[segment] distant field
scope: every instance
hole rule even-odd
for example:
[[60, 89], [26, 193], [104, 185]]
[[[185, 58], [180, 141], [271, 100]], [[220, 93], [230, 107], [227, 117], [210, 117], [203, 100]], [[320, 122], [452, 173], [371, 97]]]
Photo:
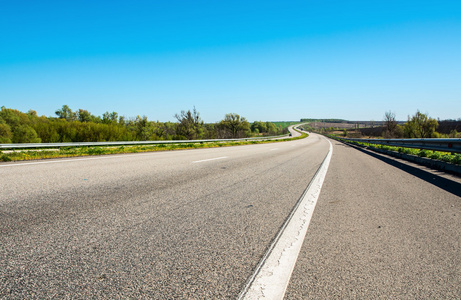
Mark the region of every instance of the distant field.
[[[331, 128], [329, 127], [344, 129], [355, 128], [356, 124], [346, 123], [337, 123], [319, 122], [311, 122], [310, 125], [311, 127], [316, 128]], [[365, 124], [360, 124], [359, 122], [359, 127], [365, 127]]]
[[273, 123], [277, 126], [281, 127], [282, 129], [285, 128], [286, 128], [292, 125], [299, 124], [301, 123], [298, 121], [281, 121], [277, 122], [270, 122]]
[[343, 129], [364, 128], [370, 128], [382, 126], [381, 122], [369, 122], [363, 121], [351, 122], [353, 121], [347, 122], [336, 123], [330, 122], [322, 122], [318, 121], [320, 122], [310, 122], [309, 125], [313, 128], [334, 128]]

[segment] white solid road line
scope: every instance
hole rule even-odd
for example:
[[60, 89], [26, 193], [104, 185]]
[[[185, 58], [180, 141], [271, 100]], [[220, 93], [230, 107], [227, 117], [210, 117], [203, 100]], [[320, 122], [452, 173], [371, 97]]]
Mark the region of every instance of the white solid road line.
[[322, 187], [328, 168], [331, 158], [333, 150], [332, 144], [330, 143], [329, 151], [323, 162], [301, 198], [271, 245], [250, 279], [247, 285], [240, 295], [238, 299], [283, 299], [286, 290], [300, 251]]
[[229, 158], [226, 156], [222, 157], [220, 157], [208, 159], [201, 160], [197, 161], [193, 161], [192, 163], [198, 163], [210, 161], [224, 159]]

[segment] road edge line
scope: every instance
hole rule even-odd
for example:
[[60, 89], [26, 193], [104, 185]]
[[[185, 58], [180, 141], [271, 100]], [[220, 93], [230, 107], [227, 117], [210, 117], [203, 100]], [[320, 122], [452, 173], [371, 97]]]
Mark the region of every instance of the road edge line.
[[310, 183], [286, 220], [245, 286], [238, 298], [239, 300], [262, 299], [282, 299], [288, 286], [291, 275], [293, 271], [317, 202], [331, 159], [333, 151], [333, 147], [330, 141], [328, 140], [330, 146], [327, 154]]

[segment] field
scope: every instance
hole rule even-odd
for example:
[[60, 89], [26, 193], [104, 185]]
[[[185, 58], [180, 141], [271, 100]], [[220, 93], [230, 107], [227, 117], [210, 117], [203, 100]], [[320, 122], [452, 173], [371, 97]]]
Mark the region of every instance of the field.
[[278, 121], [274, 122], [270, 122], [273, 123], [277, 126], [282, 128], [283, 129], [288, 127], [292, 125], [300, 124], [300, 122], [298, 121]]

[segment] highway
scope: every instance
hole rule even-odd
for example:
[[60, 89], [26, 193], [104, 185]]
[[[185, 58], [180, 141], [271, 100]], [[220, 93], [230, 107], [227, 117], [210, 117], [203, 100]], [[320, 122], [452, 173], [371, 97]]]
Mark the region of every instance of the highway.
[[288, 299], [461, 299], [461, 178], [381, 155], [362, 151], [332, 140], [334, 148], [333, 156], [318, 203], [286, 295]]
[[[308, 138], [296, 141], [231, 147], [38, 161], [0, 164], [1, 187], [0, 196], [0, 298], [12, 299], [72, 298], [145, 299], [237, 299], [274, 238], [316, 173], [330, 149], [330, 142], [322, 136], [311, 134]], [[310, 225], [285, 295], [286, 299], [360, 298], [461, 298], [460, 226], [461, 222], [461, 182], [459, 178], [376, 157], [332, 140], [333, 149], [331, 160]]]

